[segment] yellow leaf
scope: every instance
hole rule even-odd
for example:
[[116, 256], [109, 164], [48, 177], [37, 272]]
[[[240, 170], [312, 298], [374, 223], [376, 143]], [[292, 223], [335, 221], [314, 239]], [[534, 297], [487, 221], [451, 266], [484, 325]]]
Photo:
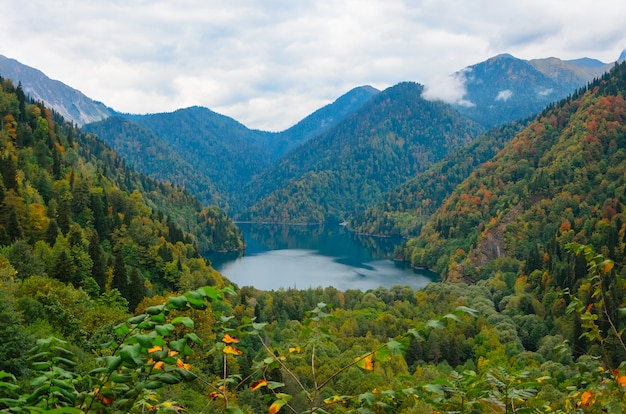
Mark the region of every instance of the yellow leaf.
[[301, 350], [300, 346], [296, 347], [290, 347], [289, 349], [289, 353], [294, 353], [292, 352], [300, 353], [301, 351]]
[[226, 354], [238, 355], [242, 355], [243, 353], [242, 351], [233, 347], [229, 345], [228, 345], [223, 348], [223, 352]]
[[264, 386], [267, 386], [268, 384], [267, 380], [262, 379], [264, 380], [259, 380], [252, 383], [250, 389], [252, 390], [250, 391], [255, 391], [259, 389]]
[[373, 371], [374, 367], [373, 354], [372, 356], [371, 354], [364, 358], [360, 357], [358, 358], [362, 358], [357, 362], [357, 366], [365, 370], [372, 371]]
[[233, 337], [228, 333], [226, 333], [221, 341], [228, 344], [236, 343], [238, 343], [241, 341], [237, 338]]
[[162, 351], [162, 347], [158, 345], [148, 349], [148, 353], [154, 353], [152, 352]]
[[155, 363], [154, 368], [154, 369], [161, 370], [163, 369], [164, 363], [163, 361], [159, 361]]

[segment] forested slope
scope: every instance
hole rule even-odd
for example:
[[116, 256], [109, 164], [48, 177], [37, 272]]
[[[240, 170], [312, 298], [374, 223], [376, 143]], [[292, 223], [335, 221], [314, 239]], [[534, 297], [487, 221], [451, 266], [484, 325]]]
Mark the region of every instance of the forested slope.
[[259, 201], [250, 208], [244, 218], [256, 221], [295, 222], [320, 222], [338, 220], [380, 199], [384, 193], [442, 158], [455, 148], [469, 142], [483, 130], [478, 124], [461, 116], [447, 104], [425, 101], [421, 96], [422, 85], [407, 82], [391, 87], [375, 96], [357, 112], [327, 133], [311, 140], [292, 151], [253, 180], [246, 188], [247, 193], [258, 196]]
[[570, 241], [590, 243], [616, 261], [623, 261], [624, 205], [626, 201], [626, 139], [625, 104], [626, 65], [621, 64], [605, 76], [556, 105], [545, 110], [538, 119], [521, 132], [495, 157], [473, 172], [450, 196], [424, 227], [421, 236], [407, 243], [406, 256], [415, 265], [433, 267], [450, 279], [476, 280], [475, 268], [499, 257], [505, 257], [541, 267], [546, 264], [536, 257], [554, 258], [555, 246]]
[[196, 278], [204, 283], [222, 284], [222, 278], [199, 256], [199, 249], [228, 249], [241, 248], [243, 244], [239, 230], [220, 212], [202, 208], [196, 198], [176, 188], [135, 173], [105, 144], [94, 136], [83, 133], [39, 103], [29, 103], [20, 88], [15, 88], [10, 80], [2, 80], [0, 106], [3, 128], [0, 132], [1, 164], [0, 201], [2, 208], [0, 219], [0, 243], [3, 255], [17, 272], [16, 276], [20, 281], [32, 276], [47, 276], [71, 284], [95, 295], [116, 286], [133, 308], [148, 294], [179, 287], [182, 278]]
[[452, 152], [442, 160], [428, 169], [388, 192], [383, 199], [372, 207], [351, 217], [349, 221], [350, 228], [359, 233], [368, 234], [413, 237], [419, 235], [422, 226], [441, 204], [463, 180], [467, 178], [474, 169], [484, 162], [489, 160], [511, 140], [529, 121], [520, 121], [511, 123], [491, 130]]

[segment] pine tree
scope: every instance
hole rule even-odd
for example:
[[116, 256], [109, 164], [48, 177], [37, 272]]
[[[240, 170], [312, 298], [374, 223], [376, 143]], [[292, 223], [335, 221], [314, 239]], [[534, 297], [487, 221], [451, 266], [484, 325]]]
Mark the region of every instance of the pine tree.
[[111, 287], [117, 289], [123, 297], [128, 299], [129, 295], [130, 295], [128, 277], [123, 257], [119, 252], [115, 256], [115, 260], [113, 272], [113, 278]]
[[138, 269], [133, 267], [130, 276], [129, 297], [128, 295], [129, 309], [133, 312], [139, 304], [143, 299], [145, 295], [145, 288], [143, 283], [143, 279]]
[[93, 231], [92, 235], [89, 241], [89, 247], [88, 252], [91, 258], [93, 263], [92, 270], [92, 276], [98, 284], [100, 288], [101, 294], [104, 290], [106, 285], [106, 264], [103, 256], [103, 252], [100, 244], [100, 240], [97, 231]]

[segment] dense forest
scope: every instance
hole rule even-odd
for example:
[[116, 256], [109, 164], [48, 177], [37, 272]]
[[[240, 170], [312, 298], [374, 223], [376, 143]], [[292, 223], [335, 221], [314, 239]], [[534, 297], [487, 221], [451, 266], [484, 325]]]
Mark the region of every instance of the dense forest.
[[235, 120], [201, 107], [192, 107], [168, 113], [145, 115], [118, 114], [102, 121], [85, 125], [83, 129], [97, 135], [108, 143], [139, 171], [159, 180], [171, 182], [186, 189], [197, 197], [203, 204], [215, 205], [232, 215], [245, 209], [247, 200], [252, 196], [240, 190], [246, 183], [291, 149], [331, 129], [358, 109], [378, 93], [376, 89], [364, 86], [353, 89], [330, 104], [318, 110], [287, 130], [280, 132], [269, 132], [249, 129]]
[[522, 121], [507, 124], [489, 131], [479, 136], [468, 144], [458, 148], [453, 151], [441, 161], [426, 170], [389, 191], [381, 201], [366, 210], [354, 214], [349, 221], [350, 228], [361, 234], [387, 235], [407, 237], [414, 237], [420, 234], [421, 227], [460, 183], [467, 178], [474, 169], [496, 155], [529, 121]]
[[[3, 412], [94, 413], [154, 412], [255, 413], [430, 413], [453, 412], [490, 413], [623, 413], [626, 409], [626, 347], [621, 336], [624, 326], [624, 256], [626, 221], [623, 216], [626, 62], [564, 101], [550, 107], [514, 137], [493, 159], [484, 163], [466, 178], [428, 219], [419, 238], [407, 242], [406, 255], [415, 263], [437, 268], [448, 282], [431, 284], [419, 291], [400, 286], [367, 291], [326, 289], [264, 291], [229, 286], [199, 255], [193, 237], [157, 208], [166, 185], [151, 180], [141, 184], [119, 160], [96, 138], [61, 122], [41, 104], [30, 103], [10, 81], [3, 81], [0, 97], [2, 158], [0, 268], [0, 407]], [[170, 197], [186, 195], [173, 188]]]
[[246, 220], [259, 221], [313, 223], [341, 221], [357, 210], [362, 209], [380, 199], [386, 191], [398, 185], [441, 159], [454, 149], [468, 143], [483, 130], [480, 125], [462, 116], [448, 105], [440, 102], [431, 102], [420, 97], [424, 87], [416, 83], [404, 82], [389, 88], [375, 96], [356, 113], [325, 134], [310, 140], [295, 149], [252, 180], [245, 188], [252, 197], [247, 204], [252, 205], [242, 218]]

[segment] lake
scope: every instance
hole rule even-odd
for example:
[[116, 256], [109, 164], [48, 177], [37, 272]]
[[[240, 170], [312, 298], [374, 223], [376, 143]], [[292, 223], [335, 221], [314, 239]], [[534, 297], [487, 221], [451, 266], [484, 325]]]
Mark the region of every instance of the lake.
[[360, 236], [341, 226], [318, 225], [313, 226], [251, 224], [243, 223], [238, 225], [242, 230], [247, 246], [245, 253], [212, 254], [208, 256], [214, 268], [227, 278], [239, 286], [251, 286], [263, 290], [277, 290], [281, 288], [290, 288], [301, 289], [332, 286], [340, 290], [357, 289], [364, 291], [381, 287], [390, 287], [396, 285], [408, 285], [415, 289], [421, 288], [430, 282], [439, 280], [437, 274], [427, 271], [415, 271], [404, 264], [391, 260], [394, 249], [402, 243], [402, 239]]

